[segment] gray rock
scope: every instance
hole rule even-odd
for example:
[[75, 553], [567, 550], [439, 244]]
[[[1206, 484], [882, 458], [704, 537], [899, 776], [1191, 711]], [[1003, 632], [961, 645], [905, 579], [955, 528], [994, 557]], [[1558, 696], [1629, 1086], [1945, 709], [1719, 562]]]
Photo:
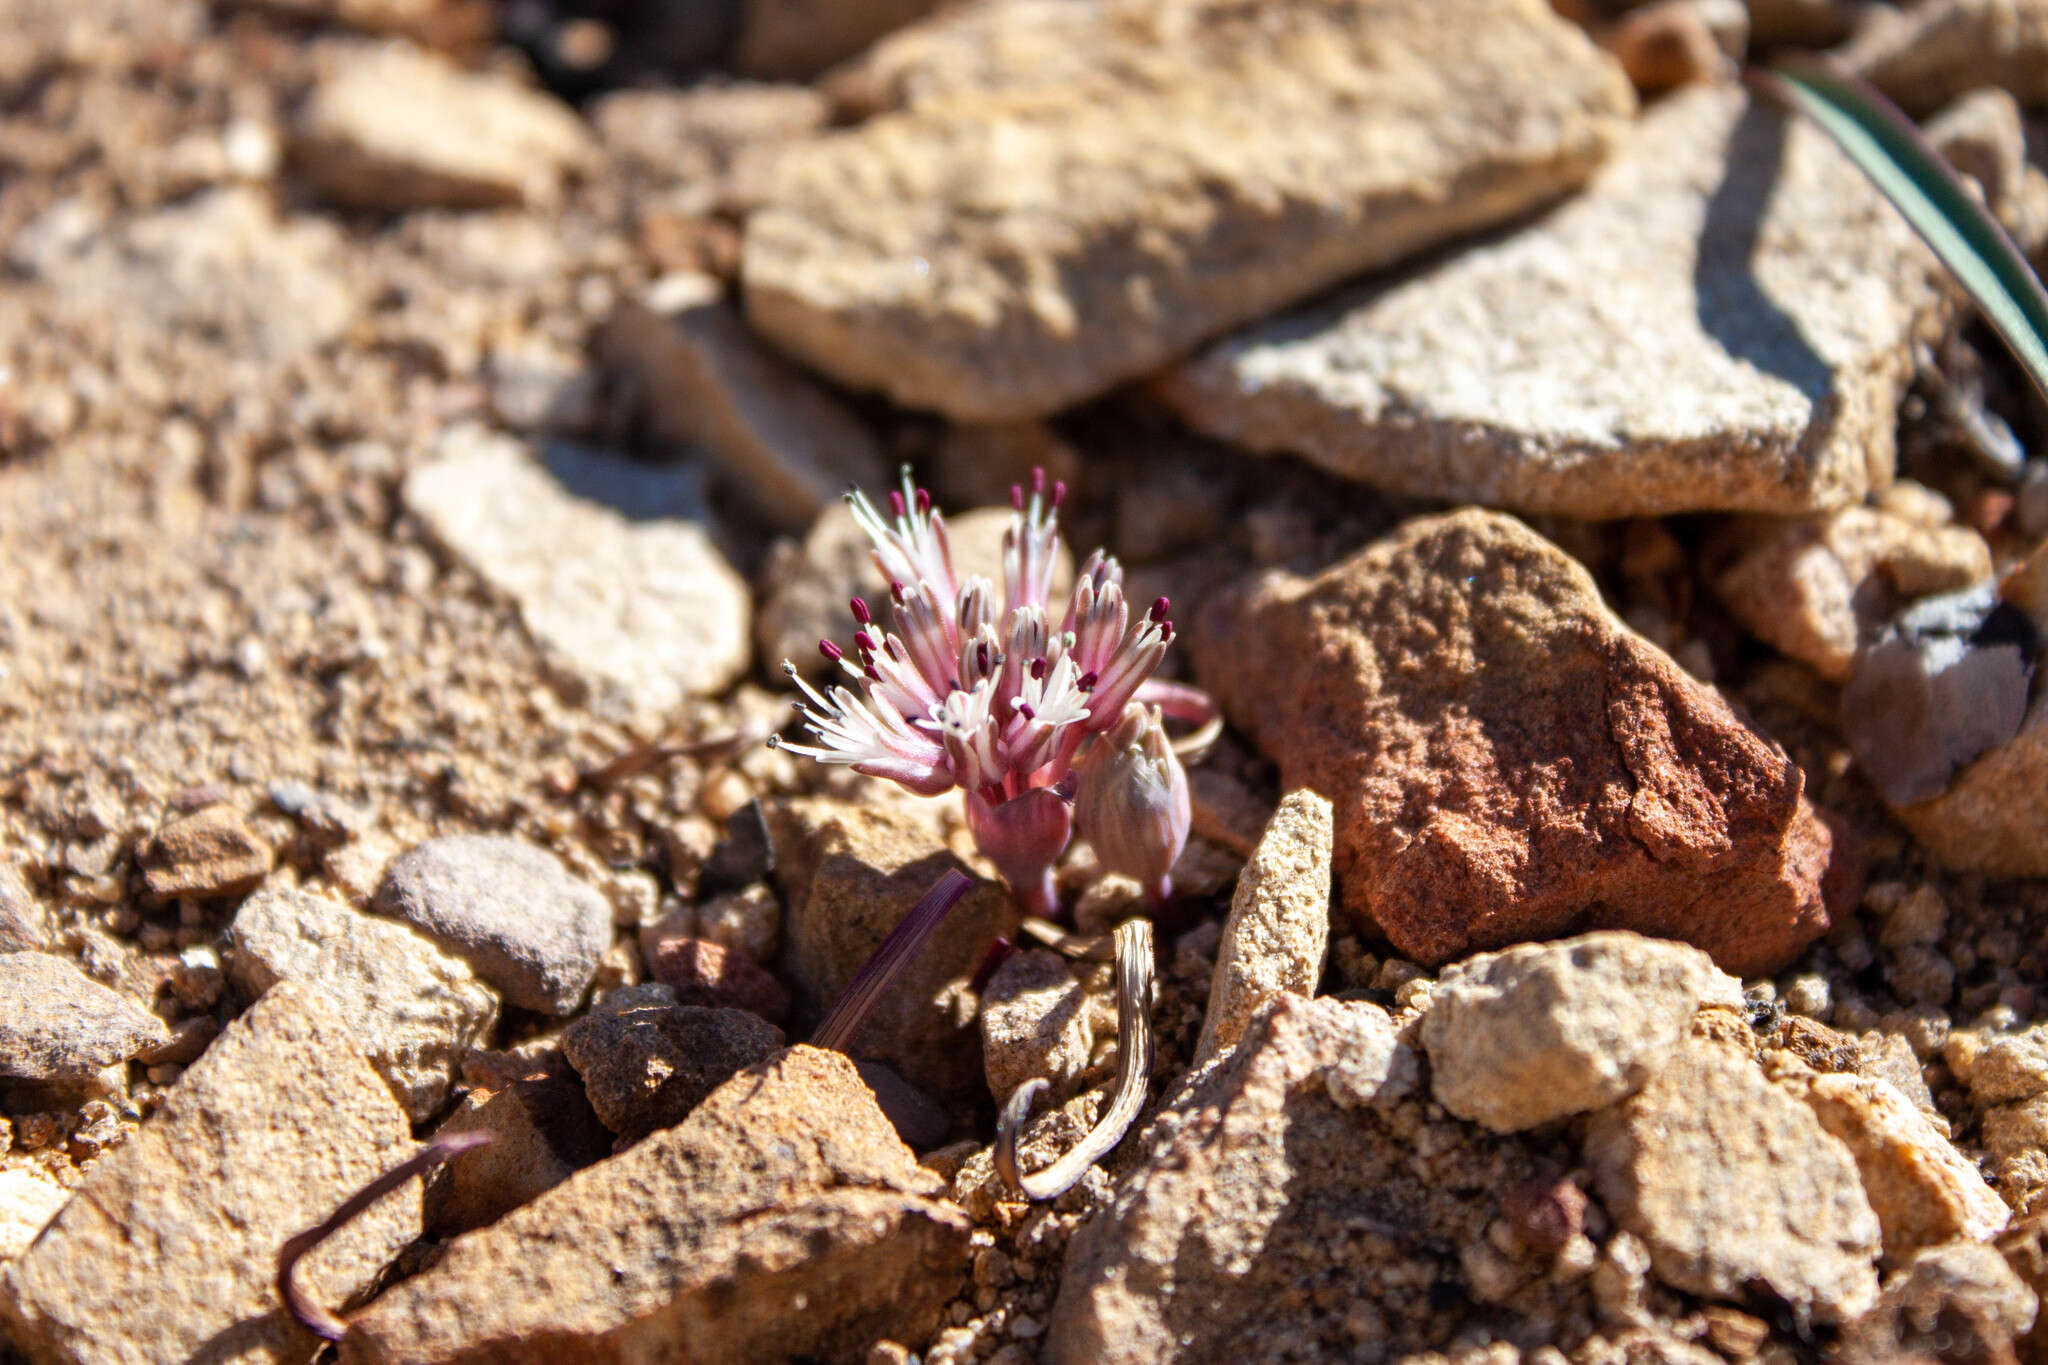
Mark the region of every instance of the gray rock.
[[1414, 1063], [1386, 1014], [1370, 1004], [1280, 995], [1257, 1017], [1235, 1048], [1170, 1092], [1143, 1135], [1107, 1203], [1072, 1235], [1042, 1357], [1047, 1365], [1143, 1365], [1163, 1360], [1353, 1362], [1368, 1350], [1394, 1358], [1427, 1348], [1415, 1322], [1400, 1312], [1360, 1311], [1387, 1299], [1389, 1287], [1465, 1278], [1445, 1250], [1479, 1242], [1498, 1211], [1499, 1192], [1535, 1175], [1534, 1155], [1515, 1139], [1461, 1140], [1469, 1129], [1445, 1133], [1428, 1160], [1421, 1159], [1412, 1135], [1426, 1121], [1420, 1100], [1399, 1098]]
[[[657, 309], [630, 299], [618, 305], [592, 344], [599, 364], [636, 382], [655, 434], [666, 440], [703, 449], [731, 472], [752, 503], [773, 523], [791, 529], [805, 528], [852, 484], [878, 490], [888, 474], [876, 438], [846, 407], [788, 362], [762, 346], [719, 296], [717, 283], [706, 279], [697, 295], [677, 307]], [[673, 277], [659, 287], [672, 290]]]
[[[33, 1360], [54, 1365], [151, 1365], [170, 1360], [258, 1362], [310, 1361], [319, 1343], [286, 1315], [275, 1290], [275, 1260], [285, 1239], [325, 1218], [337, 1205], [413, 1151], [407, 1122], [387, 1087], [363, 1059], [334, 1006], [315, 989], [285, 982], [239, 1017], [183, 1076], [162, 1107], [135, 1137], [96, 1163], [76, 1196], [0, 1283], [0, 1320]], [[341, 1310], [366, 1293], [391, 1260], [419, 1235], [421, 1200], [416, 1182], [383, 1199], [301, 1264], [299, 1282], [322, 1304]]]
[[651, 1001], [591, 1013], [569, 1025], [562, 1035], [562, 1051], [583, 1079], [585, 1092], [600, 1121], [627, 1143], [637, 1141], [655, 1130], [674, 1127], [732, 1075], [782, 1049], [783, 1032], [754, 1013], [736, 1009], [678, 1005]]
[[551, 852], [513, 837], [465, 834], [426, 841], [393, 861], [377, 894], [376, 909], [416, 927], [465, 960], [511, 1004], [556, 1015], [571, 1012], [586, 992], [612, 937], [611, 909], [600, 893], [568, 872]]
[[[2036, 1323], [2040, 1305], [2035, 1291], [1996, 1248], [1973, 1241], [1960, 1240], [1901, 1257], [1876, 1306], [1843, 1333], [1839, 1358], [1851, 1361], [1896, 1361], [1939, 1358], [1987, 1360], [2014, 1359], [2014, 1347]], [[2037, 1360], [2038, 1340], [2020, 1348], [2017, 1359], [2031, 1362]]]
[[1842, 693], [1842, 730], [1860, 766], [1889, 802], [1900, 805], [1930, 800], [1946, 792], [1955, 774], [1977, 757], [2014, 739], [2027, 712], [2029, 689], [2034, 667], [2030, 628], [2013, 608], [2000, 609], [1995, 585], [1986, 582], [1977, 588], [1930, 599], [1902, 613], [1856, 661], [1855, 671]]
[[19, 871], [11, 864], [0, 861], [0, 953], [7, 953], [40, 950], [49, 944], [48, 917]]
[[1452, 1113], [1501, 1133], [1519, 1131], [1610, 1105], [1639, 1089], [1677, 1048], [1702, 1004], [1742, 1006], [1741, 983], [1719, 970], [1707, 954], [1690, 946], [1619, 931], [1604, 931], [1472, 957], [1443, 969], [1420, 1034], [1431, 1061], [1434, 1096]]
[[1809, 1107], [1766, 1080], [1750, 1058], [1713, 1043], [1694, 1043], [1655, 1074], [1637, 1094], [1594, 1117], [1584, 1148], [1602, 1201], [1615, 1221], [1647, 1244], [1656, 1277], [1674, 1288], [1711, 1298], [1741, 1301], [1757, 1284], [1815, 1322], [1838, 1323], [1853, 1319], [1876, 1300], [1881, 1231], [1848, 1148], [1826, 1132]]
[[462, 959], [442, 950], [424, 934], [397, 923], [361, 913], [328, 898], [297, 890], [262, 890], [243, 904], [229, 929], [234, 951], [230, 974], [240, 991], [258, 997], [285, 979], [319, 988], [338, 1006], [366, 1057], [388, 1084], [412, 1121], [421, 1122], [441, 1109], [465, 1052], [485, 1043], [498, 1014], [498, 1000]]
[[324, 69], [301, 111], [293, 134], [292, 161], [327, 197], [353, 207], [390, 211], [426, 207], [475, 208], [553, 202], [567, 173], [588, 162], [593, 147], [582, 122], [556, 98], [495, 73], [468, 73], [406, 44], [331, 45], [320, 54]]
[[1089, 1066], [1094, 1040], [1088, 995], [1062, 957], [1047, 950], [1031, 950], [1008, 957], [989, 980], [982, 993], [981, 1022], [984, 1070], [989, 1090], [999, 1105], [1007, 1100], [1016, 1087], [1032, 1079], [1044, 1079], [1052, 1089], [1054, 1100], [1065, 1100]]
[[1952, 312], [1935, 259], [1860, 172], [1818, 130], [1724, 86], [1679, 90], [1644, 115], [1627, 146], [1578, 198], [1521, 232], [1300, 316], [1283, 317], [1218, 345], [1163, 380], [1166, 397], [1198, 429], [1261, 451], [1293, 451], [1334, 472], [1398, 492], [1597, 519], [1712, 509], [1796, 513], [1843, 505], [1888, 480], [1894, 460], [1894, 411], [1912, 372], [1912, 339]]
[[1004, 1], [953, 10], [887, 41], [831, 85], [835, 98], [852, 112], [894, 111], [783, 152], [745, 232], [742, 269], [749, 319], [780, 348], [847, 384], [964, 421], [1000, 421], [1049, 413], [1154, 369], [1201, 340], [1339, 281], [1528, 210], [1582, 183], [1618, 140], [1633, 102], [1624, 76], [1578, 29], [1530, 0], [1288, 0], [1251, 10], [1220, 0], [1101, 6]]
[[112, 318], [182, 342], [202, 338], [265, 364], [279, 364], [335, 339], [349, 326], [358, 308], [356, 293], [336, 266], [341, 254], [341, 238], [331, 225], [308, 219], [279, 221], [262, 192], [248, 187], [209, 191], [186, 202], [125, 221], [107, 224], [74, 199], [58, 204], [17, 234], [7, 253], [9, 261], [52, 286], [60, 309], [82, 318]]
[[748, 666], [751, 607], [746, 586], [697, 524], [676, 518], [630, 521], [612, 509], [573, 495], [527, 458], [517, 444], [474, 428], [458, 428], [443, 439], [442, 458], [413, 471], [402, 486], [405, 505], [447, 549], [518, 606], [522, 619], [556, 673], [602, 715], [621, 720], [662, 720], [691, 695], [720, 692]]
[[1194, 1057], [1196, 1066], [1236, 1043], [1255, 1011], [1277, 994], [1315, 995], [1329, 941], [1333, 831], [1331, 802], [1310, 789], [1286, 793], [1241, 872], [1218, 949], [1203, 1026]]
[[137, 1002], [86, 977], [71, 961], [40, 952], [0, 952], [0, 1027], [0, 1076], [31, 1080], [84, 1081], [111, 1064], [127, 1061], [146, 1049], [168, 1043], [170, 1035], [163, 1022]]
[[942, 1186], [898, 1141], [849, 1061], [838, 1054], [798, 1046], [733, 1078], [684, 1122], [578, 1174], [497, 1222], [456, 1241], [433, 1269], [388, 1291], [354, 1319], [340, 1356], [345, 1365], [445, 1365], [486, 1359], [504, 1365], [546, 1365], [568, 1358], [590, 1365], [688, 1359], [695, 1365], [741, 1365], [793, 1358], [858, 1359], [876, 1339], [924, 1340], [965, 1268], [968, 1220], [936, 1196]]

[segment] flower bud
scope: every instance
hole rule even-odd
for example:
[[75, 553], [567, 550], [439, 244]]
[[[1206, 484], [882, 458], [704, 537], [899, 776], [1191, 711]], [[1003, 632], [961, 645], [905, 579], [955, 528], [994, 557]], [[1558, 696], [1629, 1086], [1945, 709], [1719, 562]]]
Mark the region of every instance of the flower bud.
[[1127, 705], [1116, 724], [1095, 740], [1079, 764], [1075, 819], [1106, 869], [1136, 878], [1156, 902], [1171, 895], [1170, 872], [1186, 843], [1191, 817], [1186, 775], [1165, 733], [1160, 711], [1134, 703]]
[[1051, 866], [1067, 846], [1073, 826], [1072, 810], [1067, 800], [1049, 788], [1038, 788], [999, 804], [990, 804], [978, 791], [968, 790], [965, 802], [968, 826], [978, 848], [994, 864], [1028, 913], [1051, 918], [1059, 913], [1052, 882]]

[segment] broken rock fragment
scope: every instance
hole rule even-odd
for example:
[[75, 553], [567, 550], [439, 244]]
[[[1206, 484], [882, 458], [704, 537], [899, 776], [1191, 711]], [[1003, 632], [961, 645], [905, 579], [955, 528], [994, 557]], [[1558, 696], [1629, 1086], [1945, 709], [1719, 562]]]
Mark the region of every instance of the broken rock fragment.
[[243, 993], [257, 997], [282, 980], [298, 981], [325, 991], [342, 1012], [366, 1057], [391, 1088], [414, 1122], [427, 1120], [443, 1106], [463, 1054], [485, 1040], [499, 1013], [497, 998], [462, 961], [407, 925], [360, 913], [336, 901], [307, 892], [282, 888], [259, 892], [240, 907], [230, 931], [234, 949], [230, 975]]
[[[1425, 1123], [1418, 1097], [1407, 1098], [1416, 1063], [1385, 1012], [1367, 1003], [1280, 995], [1258, 1014], [1235, 1048], [1171, 1093], [1135, 1145], [1135, 1154], [1110, 1199], [1071, 1239], [1042, 1357], [1048, 1365], [1145, 1365], [1164, 1360], [1355, 1361], [1366, 1342], [1391, 1357], [1427, 1348], [1411, 1324], [1424, 1317], [1429, 1286], [1445, 1280], [1470, 1283], [1461, 1249], [1479, 1264], [1486, 1226], [1498, 1214], [1498, 1192], [1534, 1178], [1537, 1164], [1519, 1139], [1431, 1129], [1435, 1156], [1425, 1161], [1416, 1150], [1416, 1127]], [[1389, 1111], [1406, 1103], [1399, 1123]]]
[[576, 114], [547, 93], [525, 87], [502, 75], [465, 72], [406, 43], [335, 45], [323, 54], [327, 68], [301, 110], [292, 145], [292, 161], [329, 198], [353, 208], [398, 211], [423, 207], [476, 208], [549, 203], [559, 195], [563, 176], [589, 159], [592, 143]]
[[778, 346], [845, 383], [965, 421], [1003, 421], [1049, 413], [1149, 371], [1203, 339], [1345, 278], [1531, 209], [1581, 184], [1621, 136], [1634, 100], [1617, 66], [1538, 0], [1291, 0], [1250, 10], [1219, 0], [1154, 0], [1098, 6], [1003, 1], [938, 16], [887, 41], [833, 87], [843, 102], [892, 111], [786, 151], [776, 162], [763, 205], [748, 219], [741, 266], [750, 320]]
[[[0, 1320], [33, 1360], [68, 1365], [154, 1365], [165, 1360], [309, 1361], [320, 1343], [285, 1313], [274, 1286], [279, 1247], [413, 1152], [407, 1121], [385, 1083], [363, 1059], [341, 1014], [318, 989], [285, 981], [234, 1021], [184, 1075], [159, 1112], [127, 1143], [98, 1162], [72, 1201], [0, 1282]], [[377, 1203], [300, 1264], [298, 1281], [317, 1302], [339, 1310], [356, 1301], [421, 1229], [421, 1189], [413, 1182]]]
[[1204, 1022], [1194, 1059], [1197, 1066], [1236, 1042], [1259, 1007], [1279, 994], [1314, 997], [1321, 974], [1329, 936], [1332, 840], [1330, 801], [1312, 790], [1289, 792], [1282, 800], [1242, 870], [1218, 948]]
[[1639, 1089], [1685, 1038], [1695, 1012], [1705, 1003], [1741, 1007], [1741, 984], [1717, 968], [1706, 954], [1691, 946], [1609, 931], [1475, 956], [1446, 968], [1433, 991], [1420, 1035], [1430, 1057], [1434, 1095], [1451, 1113], [1499, 1132], [1518, 1131], [1605, 1106]]
[[1740, 1302], [1758, 1285], [1819, 1323], [1843, 1323], [1876, 1301], [1880, 1230], [1848, 1148], [1826, 1131], [1809, 1107], [1771, 1084], [1748, 1056], [1705, 1041], [1694, 1043], [1651, 1078], [1641, 1091], [1594, 1118], [1584, 1148], [1602, 1201], [1619, 1224], [1647, 1244], [1656, 1278], [1687, 1293]]
[[490, 1143], [458, 1155], [433, 1174], [427, 1190], [427, 1216], [431, 1230], [455, 1233], [489, 1224], [611, 1153], [612, 1135], [601, 1124], [576, 1081], [559, 1075], [539, 1074], [513, 1080], [494, 1092], [472, 1091], [436, 1130], [436, 1136], [465, 1132], [488, 1132]]
[[169, 1042], [170, 1033], [163, 1023], [138, 1002], [90, 979], [67, 959], [40, 952], [0, 952], [0, 1077], [41, 1081], [83, 1081], [110, 1065], [128, 1060], [146, 1049]]
[[1827, 926], [1821, 887], [1833, 838], [1803, 796], [1804, 774], [1773, 744], [1743, 723], [1722, 699], [1613, 617], [1584, 567], [1516, 520], [1498, 513], [1473, 510], [1415, 520], [1313, 579], [1267, 573], [1208, 603], [1193, 637], [1197, 673], [1231, 718], [1277, 761], [1284, 786], [1317, 789], [1333, 804], [1336, 874], [1345, 907], [1416, 962], [1437, 965], [1473, 951], [1604, 926], [1693, 943], [1737, 975], [1777, 969]]
[[1950, 310], [1938, 265], [1885, 200], [1819, 130], [1725, 86], [1679, 90], [1645, 114], [1627, 144], [1579, 198], [1504, 239], [1221, 342], [1163, 380], [1164, 395], [1198, 430], [1260, 451], [1297, 453], [1333, 472], [1393, 491], [1579, 517], [1608, 518], [1715, 509], [1797, 513], [1843, 505], [1889, 480], [1895, 455], [1895, 409], [1912, 372], [1912, 339]]
[[[527, 457], [517, 443], [470, 428], [458, 428], [442, 440], [442, 458], [413, 470], [401, 488], [406, 506], [451, 553], [518, 606], [521, 618], [555, 671], [603, 715], [626, 720], [663, 720], [691, 695], [720, 692], [740, 676], [749, 662], [749, 590], [698, 523], [673, 514], [639, 518], [572, 492]], [[579, 475], [594, 483], [633, 467], [617, 458], [591, 458]]]
[[733, 1077], [682, 1123], [580, 1173], [491, 1225], [456, 1241], [433, 1269], [388, 1291], [354, 1319], [340, 1356], [345, 1365], [453, 1365], [457, 1362], [542, 1365], [570, 1358], [591, 1365], [686, 1359], [697, 1365], [739, 1365], [801, 1357], [856, 1360], [877, 1338], [924, 1339], [964, 1270], [969, 1221], [937, 1196], [942, 1184], [899, 1141], [846, 1057], [798, 1046]]
[[634, 988], [634, 998], [615, 1004], [608, 998], [569, 1026], [562, 1038], [563, 1053], [582, 1078], [591, 1105], [605, 1126], [629, 1143], [682, 1121], [694, 1108], [736, 1072], [773, 1054], [784, 1045], [781, 1029], [744, 1010], [676, 1005], [673, 993], [659, 986]]

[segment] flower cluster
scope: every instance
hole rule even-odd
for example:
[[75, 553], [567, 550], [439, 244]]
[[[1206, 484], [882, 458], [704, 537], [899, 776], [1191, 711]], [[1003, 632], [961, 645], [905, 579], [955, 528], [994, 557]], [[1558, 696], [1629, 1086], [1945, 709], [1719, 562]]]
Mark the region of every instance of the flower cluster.
[[[1078, 796], [1085, 835], [1111, 870], [1130, 873], [1163, 896], [1168, 871], [1185, 841], [1189, 819], [1186, 783], [1146, 692], [1174, 632], [1165, 597], [1135, 614], [1125, 600], [1119, 563], [1098, 551], [1087, 560], [1058, 615], [1050, 599], [1059, 551], [1058, 513], [1066, 489], [1035, 471], [1030, 489], [1012, 488], [1012, 524], [1005, 536], [1002, 599], [986, 577], [957, 575], [942, 518], [906, 472], [885, 516], [857, 490], [847, 497], [886, 581], [893, 629], [884, 629], [861, 597], [850, 603], [857, 627], [851, 654], [829, 640], [819, 646], [848, 680], [815, 689], [785, 660], [784, 669], [805, 694], [798, 708], [816, 743], [783, 745], [793, 752], [890, 780], [924, 796], [962, 788], [975, 840], [1034, 913], [1055, 913], [1050, 870], [1072, 833]], [[1084, 746], [1111, 744], [1117, 757], [1084, 755]]]

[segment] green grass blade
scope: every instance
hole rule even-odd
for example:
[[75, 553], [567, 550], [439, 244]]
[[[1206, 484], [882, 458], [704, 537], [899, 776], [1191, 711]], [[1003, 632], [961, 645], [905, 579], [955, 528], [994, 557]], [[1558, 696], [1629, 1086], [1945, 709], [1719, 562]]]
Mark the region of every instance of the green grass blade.
[[1827, 133], [1887, 197], [1959, 281], [2023, 365], [2044, 398], [2048, 398], [2048, 295], [2009, 237], [1900, 111], [1867, 83], [1802, 61], [1755, 73], [1757, 83], [1809, 117]]

